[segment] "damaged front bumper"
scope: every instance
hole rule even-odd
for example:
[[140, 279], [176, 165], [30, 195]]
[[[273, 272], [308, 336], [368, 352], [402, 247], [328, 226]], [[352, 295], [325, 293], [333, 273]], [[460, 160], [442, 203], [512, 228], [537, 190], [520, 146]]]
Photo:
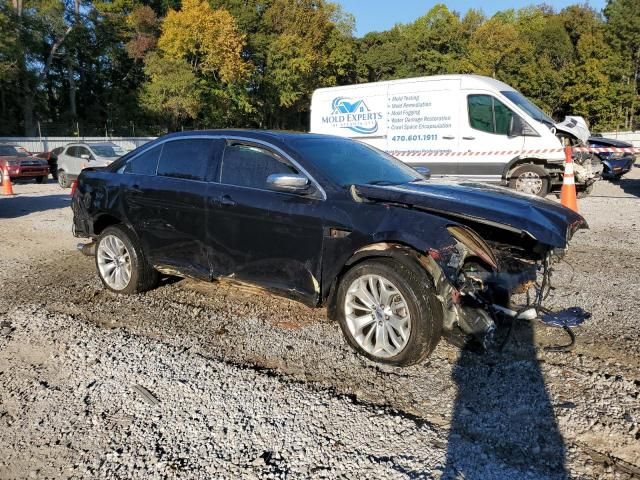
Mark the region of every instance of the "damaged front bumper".
[[[431, 275], [434, 280], [438, 298], [443, 307], [445, 337], [459, 340], [463, 337], [465, 345], [471, 339], [488, 351], [495, 343], [497, 327], [499, 323], [505, 320], [539, 321], [549, 326], [562, 328], [569, 332], [571, 343], [561, 348], [572, 347], [575, 338], [570, 329], [580, 324], [590, 317], [589, 313], [578, 307], [557, 312], [552, 312], [543, 305], [551, 289], [552, 264], [558, 261], [564, 254], [564, 250], [549, 250], [541, 261], [534, 261], [521, 258], [502, 252], [496, 257], [496, 269], [478, 261], [478, 255], [468, 245], [458, 242], [453, 253], [448, 256], [446, 267], [453, 268], [458, 272], [454, 281], [441, 268], [443, 259], [440, 253], [431, 251], [422, 261], [423, 266]], [[516, 294], [525, 294], [526, 304], [518, 306], [511, 305], [511, 297]]]

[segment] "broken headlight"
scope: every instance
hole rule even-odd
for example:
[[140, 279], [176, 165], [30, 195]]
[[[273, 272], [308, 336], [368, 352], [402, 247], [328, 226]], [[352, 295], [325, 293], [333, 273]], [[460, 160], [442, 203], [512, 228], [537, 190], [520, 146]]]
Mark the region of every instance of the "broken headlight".
[[492, 250], [480, 236], [473, 231], [465, 227], [457, 225], [446, 227], [450, 234], [471, 252], [497, 271], [498, 262]]

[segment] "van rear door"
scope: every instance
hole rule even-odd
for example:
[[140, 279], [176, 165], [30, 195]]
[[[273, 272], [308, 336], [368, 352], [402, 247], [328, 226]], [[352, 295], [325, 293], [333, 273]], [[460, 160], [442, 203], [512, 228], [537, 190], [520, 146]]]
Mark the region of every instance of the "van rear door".
[[466, 90], [463, 93], [462, 103], [466, 108], [466, 113], [461, 120], [461, 151], [458, 160], [458, 172], [460, 176], [485, 181], [500, 181], [505, 167], [513, 159], [521, 155], [524, 147], [524, 136], [509, 136], [509, 126], [514, 113], [502, 102], [489, 92]]

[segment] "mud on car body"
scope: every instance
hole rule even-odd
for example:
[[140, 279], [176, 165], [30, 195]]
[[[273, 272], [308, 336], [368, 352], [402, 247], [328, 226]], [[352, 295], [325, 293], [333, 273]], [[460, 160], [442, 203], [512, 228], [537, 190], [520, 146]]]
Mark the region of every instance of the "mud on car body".
[[259, 131], [218, 131], [173, 133], [131, 152], [106, 168], [83, 170], [72, 201], [75, 235], [95, 240], [81, 247], [84, 253], [95, 255], [96, 268], [106, 288], [121, 293], [134, 293], [153, 288], [160, 272], [211, 281], [225, 279], [254, 285], [314, 307], [327, 306], [329, 316], [338, 321], [350, 345], [368, 358], [393, 365], [409, 365], [421, 361], [431, 353], [443, 334], [457, 333], [484, 342], [491, 338], [498, 317], [518, 314], [508, 305], [512, 293], [525, 291], [545, 271], [553, 254], [562, 252], [576, 229], [587, 226], [581, 216], [553, 202], [488, 185], [427, 182], [418, 172], [374, 148], [352, 140], [330, 136]]

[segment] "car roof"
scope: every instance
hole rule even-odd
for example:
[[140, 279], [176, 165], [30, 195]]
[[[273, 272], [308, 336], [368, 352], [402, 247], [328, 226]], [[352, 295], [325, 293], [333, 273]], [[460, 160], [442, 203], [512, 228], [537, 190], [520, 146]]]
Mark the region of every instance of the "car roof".
[[165, 135], [160, 139], [200, 136], [207, 136], [214, 135], [218, 136], [245, 137], [249, 139], [268, 141], [278, 140], [285, 143], [289, 140], [306, 138], [313, 139], [337, 139], [344, 140], [344, 137], [330, 135], [280, 130], [239, 129], [212, 129], [208, 130], [184, 131]]
[[70, 143], [66, 145], [67, 147], [72, 146], [85, 146], [89, 147], [96, 146], [116, 146], [118, 145], [112, 142], [73, 142], [75, 143]]

